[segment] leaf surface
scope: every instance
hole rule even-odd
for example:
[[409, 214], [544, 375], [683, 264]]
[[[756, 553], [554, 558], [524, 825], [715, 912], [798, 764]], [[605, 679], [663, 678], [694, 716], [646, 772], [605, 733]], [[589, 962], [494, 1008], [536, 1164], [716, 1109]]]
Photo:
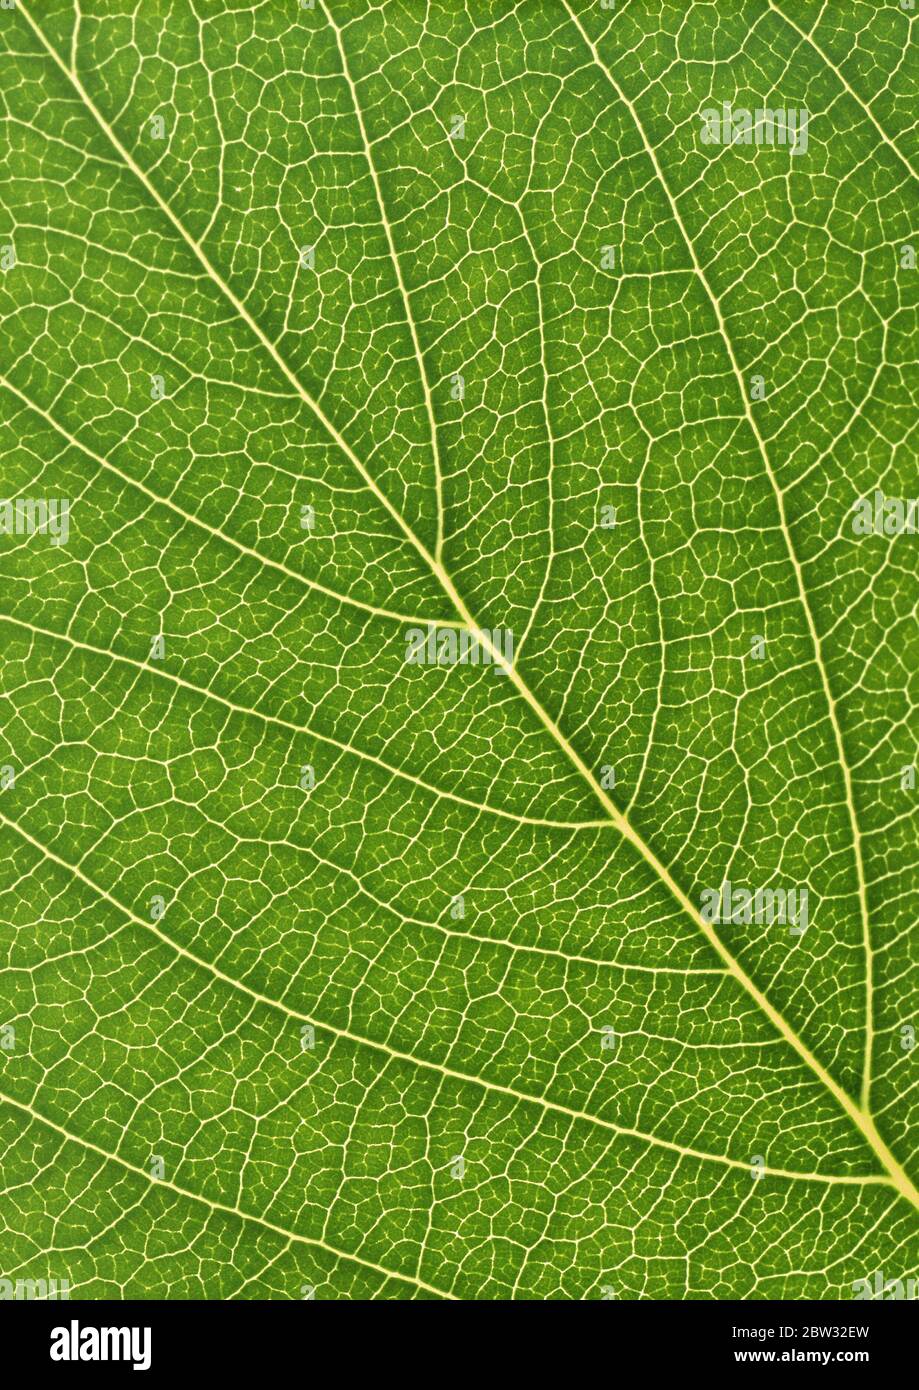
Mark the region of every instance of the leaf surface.
[[[680, 3], [329, 4], [24, 0], [0, 18], [0, 229], [16, 260], [0, 277], [2, 497], [70, 499], [70, 536], [0, 535], [0, 760], [15, 776], [0, 794], [2, 1278], [68, 1278], [73, 1296], [213, 1298], [846, 1298], [863, 1277], [907, 1278], [917, 1267], [914, 1026], [916, 914], [917, 536], [855, 535], [851, 508], [860, 496], [916, 497], [916, 270], [906, 266], [917, 193], [913, 19], [892, 4]], [[808, 111], [808, 148], [701, 144], [699, 112], [726, 103]], [[808, 926], [705, 920], [704, 894], [725, 884], [808, 890]], [[428, 626], [477, 636], [487, 662], [407, 663], [406, 631]]]

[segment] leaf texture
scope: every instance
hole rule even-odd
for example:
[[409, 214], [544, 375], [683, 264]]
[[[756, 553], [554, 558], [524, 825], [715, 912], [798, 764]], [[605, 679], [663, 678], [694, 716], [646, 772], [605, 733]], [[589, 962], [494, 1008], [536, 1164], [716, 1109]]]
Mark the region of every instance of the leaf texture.
[[[2, 498], [69, 499], [66, 544], [37, 531], [0, 535], [0, 876], [0, 1278], [68, 1279], [73, 1297], [431, 1299], [844, 1298], [875, 1272], [907, 1279], [917, 1267], [915, 1116], [917, 605], [917, 534], [855, 534], [857, 498], [918, 496], [917, 453], [916, 86], [915, 18], [892, 3], [780, 0], [467, 3], [262, 0], [21, 0], [0, 14], [0, 241], [13, 252], [0, 277]], [[808, 148], [700, 142], [700, 111], [723, 105], [807, 110]], [[807, 888], [807, 926], [705, 919], [704, 894], [724, 884]], [[477, 638], [479, 662], [407, 662], [407, 631]]]

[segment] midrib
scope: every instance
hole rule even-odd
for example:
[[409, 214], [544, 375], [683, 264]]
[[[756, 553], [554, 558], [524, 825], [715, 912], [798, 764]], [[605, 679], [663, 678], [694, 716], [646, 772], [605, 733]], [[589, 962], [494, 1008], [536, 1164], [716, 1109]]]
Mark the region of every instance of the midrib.
[[[202, 265], [210, 277], [353, 466], [439, 582], [463, 623], [474, 632], [497, 666], [501, 666], [531, 710], [588, 785], [610, 821], [660, 879], [677, 903], [691, 918], [733, 976], [846, 1113], [874, 1153], [896, 1190], [919, 1211], [919, 1193], [878, 1133], [871, 1116], [843, 1090], [758, 987], [673, 878], [670, 872], [601, 787], [582, 758], [519, 674], [476, 623], [440, 560], [431, 554], [396, 507], [391, 502], [320, 405], [305, 388], [276, 345], [269, 338], [145, 174], [94, 103], [78, 75], [68, 67], [32, 17], [24, 0], [17, 6], [43, 47], [77, 92], [105, 136]], [[633, 109], [604, 64], [569, 5], [562, 0], [592, 54], [631, 113], [689, 247], [697, 272], [708, 287], [651, 147]], [[762, 440], [754, 422], [754, 433], [764, 454], [770, 478], [775, 481]], [[741, 390], [747, 417], [752, 418], [745, 391]], [[735, 374], [739, 374], [732, 348], [727, 344]], [[714, 300], [725, 342], [720, 310]], [[804, 607], [813, 628], [808, 604]]]

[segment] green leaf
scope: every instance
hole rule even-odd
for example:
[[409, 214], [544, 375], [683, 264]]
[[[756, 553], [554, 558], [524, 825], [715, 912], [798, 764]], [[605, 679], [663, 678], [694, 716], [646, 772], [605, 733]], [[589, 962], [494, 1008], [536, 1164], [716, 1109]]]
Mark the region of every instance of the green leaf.
[[[0, 13], [0, 302], [6, 346], [0, 379], [0, 765], [0, 1111], [2, 1280], [64, 1280], [85, 1298], [844, 1298], [916, 1272], [915, 1065], [917, 577], [915, 526], [855, 527], [857, 500], [916, 497], [916, 68], [911, 15], [890, 0], [697, 3], [352, 3], [22, 0]], [[732, 112], [727, 142], [704, 142], [705, 111]], [[759, 890], [746, 920], [726, 894]]]

